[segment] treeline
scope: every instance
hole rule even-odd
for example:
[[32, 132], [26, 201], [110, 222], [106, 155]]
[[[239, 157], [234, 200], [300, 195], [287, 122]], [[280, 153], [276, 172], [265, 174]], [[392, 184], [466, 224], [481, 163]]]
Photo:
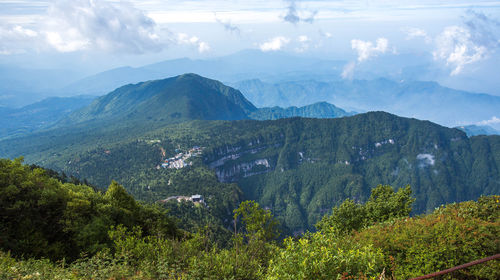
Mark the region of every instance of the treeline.
[[[192, 232], [179, 230], [165, 212], [157, 206], [138, 203], [114, 181], [103, 194], [87, 186], [64, 183], [47, 175], [46, 171], [24, 165], [19, 160], [0, 160], [0, 279], [405, 279], [441, 270], [498, 253], [500, 248], [500, 196], [483, 197], [476, 201], [470, 201], [438, 208], [430, 215], [409, 217], [413, 200], [410, 186], [395, 191], [391, 186], [381, 185], [373, 189], [366, 203], [362, 204], [349, 200], [332, 209], [332, 214], [324, 216], [317, 225], [317, 231], [298, 237], [279, 238], [279, 226], [269, 210], [262, 209], [257, 202], [243, 201], [232, 214], [233, 224], [230, 237], [224, 247], [213, 241], [222, 238], [214, 227], [200, 225]], [[447, 275], [442, 279], [500, 279], [500, 261], [493, 261]]]
[[[397, 186], [411, 185], [415, 199], [413, 214], [430, 213], [441, 204], [476, 199], [483, 195], [498, 194], [500, 189], [500, 136], [479, 136], [468, 138], [463, 132], [424, 121], [402, 118], [382, 112], [372, 112], [347, 118], [333, 119], [311, 119], [295, 118], [272, 121], [192, 121], [161, 127], [145, 127], [139, 124], [120, 127], [123, 123], [110, 124], [105, 131], [79, 127], [62, 132], [48, 132], [26, 138], [0, 142], [0, 154], [10, 157], [26, 154], [27, 161], [60, 171], [78, 178], [85, 178], [91, 183], [103, 189], [114, 179], [124, 186], [137, 199], [152, 202], [174, 195], [191, 195], [197, 193], [216, 199], [223, 197], [216, 213], [223, 213], [222, 220], [230, 219], [232, 209], [243, 199], [253, 200], [272, 211], [289, 234], [314, 230], [314, 226], [324, 214], [347, 198], [362, 202], [367, 201], [372, 188], [378, 184]], [[193, 167], [178, 171], [156, 168], [162, 161], [164, 150], [166, 158], [175, 155], [175, 149], [186, 150], [196, 145], [204, 148], [202, 157], [193, 159]], [[227, 156], [232, 157], [214, 171], [230, 175], [227, 181], [236, 182], [238, 186], [218, 182], [208, 164]], [[256, 165], [250, 170], [253, 176], [241, 172], [242, 167], [262, 159], [266, 159], [270, 166]], [[232, 199], [230, 194], [240, 193], [239, 200]]]
[[146, 234], [168, 237], [181, 237], [180, 233], [171, 219], [167, 217], [164, 210], [154, 205], [146, 205], [136, 202], [134, 198], [128, 194], [122, 186], [113, 181], [105, 193], [99, 192], [86, 185], [78, 185], [71, 183], [63, 183], [59, 180], [50, 176], [50, 171], [22, 164], [22, 157], [12, 161], [0, 158], [0, 247], [5, 251], [9, 251], [14, 256], [21, 257], [47, 258], [51, 260], [65, 259], [69, 261], [75, 260], [80, 257], [82, 253], [94, 254], [104, 249], [112, 247], [112, 240], [108, 234], [109, 229], [122, 225], [129, 228], [137, 228]]

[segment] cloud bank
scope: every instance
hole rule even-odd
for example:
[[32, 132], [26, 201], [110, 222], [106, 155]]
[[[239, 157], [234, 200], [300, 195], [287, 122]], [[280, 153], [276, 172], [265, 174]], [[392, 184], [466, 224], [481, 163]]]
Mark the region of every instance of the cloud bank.
[[290, 39], [283, 36], [277, 36], [259, 45], [259, 48], [264, 52], [281, 50], [284, 46], [290, 43]]
[[482, 13], [476, 12], [472, 10], [468, 10], [464, 18], [464, 26], [448, 26], [435, 38], [436, 49], [433, 53], [434, 59], [438, 61], [444, 61], [446, 65], [452, 68], [450, 75], [452, 76], [460, 74], [464, 69], [466, 65], [481, 61], [485, 59], [492, 53], [496, 51], [500, 48], [500, 22], [487, 16]]
[[351, 48], [357, 52], [357, 62], [350, 62], [344, 66], [341, 76], [344, 79], [353, 79], [354, 74], [356, 66], [373, 57], [386, 53], [389, 49], [389, 44], [388, 39], [382, 37], [377, 39], [375, 44], [369, 41], [364, 41], [356, 39], [351, 40]]
[[436, 38], [436, 45], [437, 49], [433, 52], [434, 59], [445, 61], [447, 66], [453, 67], [453, 69], [450, 75], [453, 76], [459, 74], [463, 70], [466, 65], [479, 61], [485, 58], [487, 54], [488, 49], [484, 46], [476, 44], [472, 39], [470, 31], [460, 26], [450, 26], [445, 28], [443, 32]]
[[45, 37], [48, 44], [60, 52], [70, 52], [82, 50], [99, 50], [129, 53], [140, 53], [161, 51], [167, 45], [171, 43], [166, 35], [161, 33], [153, 20], [129, 4], [122, 2], [113, 3], [95, 0], [65, 0], [53, 2], [48, 11], [48, 21], [46, 25]]
[[384, 53], [388, 51], [388, 40], [385, 38], [377, 38], [375, 46], [372, 42], [368, 41], [356, 40], [358, 39], [351, 40], [351, 45], [352, 49], [356, 50], [358, 54], [358, 59], [357, 57], [358, 62], [362, 62], [369, 59], [371, 57], [377, 56]]
[[112, 53], [141, 54], [161, 51], [173, 44], [195, 46], [200, 54], [210, 50], [209, 44], [196, 37], [185, 34], [175, 34], [166, 29], [161, 29], [155, 21], [127, 2], [110, 2], [102, 0], [57, 0], [50, 5], [45, 16], [40, 19], [32, 29], [20, 25], [8, 26], [0, 26], [0, 55], [6, 55], [22, 53], [30, 51], [49, 51], [53, 50], [64, 53], [83, 51], [102, 51]]
[[188, 34], [182, 33], [178, 33], [177, 35], [177, 39], [176, 41], [178, 44], [191, 46], [196, 47], [199, 53], [204, 53], [210, 51], [210, 47], [208, 43], [201, 41], [198, 37], [194, 36], [189, 36]]
[[0, 55], [7, 55], [25, 53], [26, 50], [39, 35], [39, 33], [31, 29], [23, 27], [19, 25], [13, 26], [0, 26]]
[[477, 123], [477, 125], [493, 125], [500, 124], [500, 118], [499, 118], [495, 116], [492, 117], [492, 118], [488, 120], [484, 120], [480, 122]]

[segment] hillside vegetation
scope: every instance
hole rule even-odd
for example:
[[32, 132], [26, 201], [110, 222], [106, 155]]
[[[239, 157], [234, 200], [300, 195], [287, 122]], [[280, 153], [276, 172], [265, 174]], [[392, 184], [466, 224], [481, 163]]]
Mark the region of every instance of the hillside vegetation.
[[[481, 195], [499, 194], [500, 190], [500, 136], [479, 136], [469, 138], [459, 130], [446, 128], [429, 122], [403, 118], [379, 111], [340, 119], [284, 119], [273, 121], [253, 121], [221, 122], [195, 121], [171, 125], [148, 132], [142, 131], [148, 127], [111, 128], [98, 132], [85, 132], [86, 138], [78, 137], [69, 129], [3, 142], [0, 149], [3, 155], [15, 157], [25, 153], [27, 161], [58, 170], [80, 178], [87, 178], [89, 182], [105, 189], [114, 178], [138, 199], [154, 201], [173, 195], [191, 195], [197, 193], [230, 202], [232, 183], [236, 183], [243, 192], [244, 198], [253, 200], [270, 209], [288, 232], [302, 232], [311, 228], [331, 208], [348, 197], [360, 203], [367, 200], [371, 189], [379, 183], [399, 186], [412, 185], [416, 200], [413, 213], [430, 212], [441, 204], [476, 199]], [[185, 151], [194, 146], [204, 147], [202, 156], [192, 158], [193, 165], [181, 170], [158, 168], [162, 160], [176, 154], [176, 148]]]
[[[186, 210], [170, 204], [172, 213], [179, 213], [183, 229], [189, 229], [204, 211], [209, 213], [215, 224], [228, 228], [232, 209], [242, 200], [249, 199], [256, 201], [275, 215], [284, 233], [299, 234], [313, 229], [316, 222], [334, 206], [349, 198], [356, 202], [366, 202], [372, 189], [379, 184], [398, 186], [412, 185], [416, 200], [412, 214], [429, 213], [441, 204], [463, 201], [500, 193], [500, 136], [483, 136], [469, 137], [461, 131], [440, 126], [431, 122], [405, 118], [382, 112], [373, 112], [332, 119], [292, 118], [263, 121], [247, 120], [261, 113], [261, 118], [278, 118], [299, 115], [341, 116], [345, 112], [325, 102], [301, 108], [275, 109], [257, 109], [238, 91], [219, 82], [193, 74], [186, 74], [176, 77], [124, 86], [102, 97], [60, 122], [59, 127], [21, 137], [0, 141], [0, 156], [10, 158], [24, 156], [27, 162], [60, 171], [77, 178], [84, 179], [103, 190], [115, 180], [137, 199], [153, 202], [175, 196], [202, 195], [214, 203], [209, 210], [190, 211], [189, 219], [181, 213]], [[196, 146], [200, 152], [193, 156], [187, 154]], [[181, 169], [169, 168], [174, 160]]]
[[[366, 205], [347, 200], [332, 209], [332, 214], [323, 218], [316, 231], [297, 238], [278, 239], [277, 223], [269, 211], [262, 209], [257, 202], [244, 201], [233, 211], [234, 229], [226, 247], [219, 247], [211, 238], [221, 238], [207, 226], [192, 232], [179, 231], [159, 206], [141, 204], [128, 195], [120, 185], [113, 182], [105, 193], [96, 192], [87, 186], [64, 183], [48, 175], [49, 172], [21, 164], [20, 160], [0, 160], [0, 222], [0, 278], [5, 279], [354, 279], [404, 279], [440, 270], [498, 253], [500, 228], [500, 196], [481, 197], [477, 202], [470, 201], [438, 208], [432, 214], [410, 218], [412, 199], [410, 186], [396, 191], [391, 187], [380, 185], [373, 189]], [[447, 275], [443, 279], [499, 279], [500, 261], [493, 261]]]

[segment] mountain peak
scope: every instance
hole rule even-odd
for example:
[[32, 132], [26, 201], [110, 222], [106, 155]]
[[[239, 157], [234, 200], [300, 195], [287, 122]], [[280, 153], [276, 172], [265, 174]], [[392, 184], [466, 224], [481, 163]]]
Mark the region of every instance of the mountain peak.
[[122, 86], [96, 100], [90, 105], [70, 115], [69, 119], [65, 120], [64, 124], [78, 123], [88, 121], [137, 121], [151, 121], [165, 123], [177, 122], [183, 120], [197, 119], [218, 120], [230, 120], [247, 119], [247, 113], [257, 109], [238, 91], [217, 81], [209, 79], [193, 73], [186, 74], [159, 80], [155, 80]]

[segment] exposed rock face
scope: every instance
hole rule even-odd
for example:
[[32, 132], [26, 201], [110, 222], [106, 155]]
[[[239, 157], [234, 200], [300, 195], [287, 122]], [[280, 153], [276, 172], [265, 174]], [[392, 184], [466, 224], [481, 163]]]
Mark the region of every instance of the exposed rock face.
[[[267, 159], [257, 159], [250, 162], [245, 162], [233, 165], [229, 168], [224, 168], [224, 166], [216, 168], [215, 171], [219, 181], [224, 182], [232, 182], [237, 181], [238, 178], [243, 177], [243, 178], [248, 177], [254, 175], [266, 173], [273, 170]], [[262, 167], [260, 168], [254, 168], [256, 167]]]
[[[271, 159], [264, 157], [259, 157], [258, 153], [272, 146], [265, 145], [255, 146], [261, 143], [249, 143], [248, 145], [240, 146], [227, 146], [219, 148], [216, 153], [216, 157], [211, 159], [205, 158], [205, 160], [210, 168], [215, 170], [215, 172], [220, 182], [236, 182], [238, 179], [269, 172], [274, 170], [275, 166], [273, 166]], [[276, 143], [273, 147], [282, 145]]]

